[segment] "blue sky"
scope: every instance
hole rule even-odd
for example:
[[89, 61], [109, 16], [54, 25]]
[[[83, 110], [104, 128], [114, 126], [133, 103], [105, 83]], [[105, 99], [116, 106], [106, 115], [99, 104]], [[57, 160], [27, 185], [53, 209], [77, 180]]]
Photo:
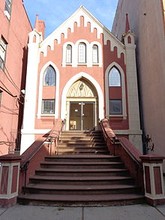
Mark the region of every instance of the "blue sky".
[[89, 11], [104, 25], [110, 30], [111, 30], [114, 17], [117, 6], [118, 0], [24, 0], [24, 4], [31, 22], [32, 26], [34, 26], [36, 15], [37, 14], [39, 15], [39, 19], [44, 20], [46, 25], [46, 36], [50, 34], [52, 32], [60, 25], [70, 16], [82, 5]]

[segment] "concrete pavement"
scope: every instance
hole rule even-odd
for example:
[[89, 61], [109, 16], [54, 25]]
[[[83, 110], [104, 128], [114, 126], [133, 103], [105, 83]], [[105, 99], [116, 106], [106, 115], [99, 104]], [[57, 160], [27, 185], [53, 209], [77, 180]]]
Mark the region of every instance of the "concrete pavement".
[[121, 220], [125, 219], [130, 220], [165, 220], [165, 205], [156, 207], [152, 207], [145, 204], [141, 204], [139, 205], [117, 206], [90, 207], [59, 207], [37, 206], [26, 206], [16, 205], [13, 207], [7, 209], [3, 208], [0, 208], [0, 220]]

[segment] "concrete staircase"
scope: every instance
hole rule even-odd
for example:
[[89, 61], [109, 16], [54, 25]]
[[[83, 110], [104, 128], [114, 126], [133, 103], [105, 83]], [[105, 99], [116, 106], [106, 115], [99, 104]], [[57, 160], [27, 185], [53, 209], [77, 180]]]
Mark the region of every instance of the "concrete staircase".
[[30, 179], [29, 184], [25, 187], [23, 187], [23, 194], [19, 195], [18, 200], [19, 204], [48, 205], [101, 205], [105, 204], [112, 205], [122, 205], [126, 204], [139, 203], [144, 201], [144, 196], [140, 193], [140, 189], [135, 185], [133, 180], [128, 171], [119, 157], [111, 155], [110, 154], [104, 142], [101, 132], [97, 131], [93, 132], [63, 132], [60, 137], [59, 144], [57, 149], [58, 155], [54, 156], [45, 157], [45, 161], [41, 162], [40, 167]]

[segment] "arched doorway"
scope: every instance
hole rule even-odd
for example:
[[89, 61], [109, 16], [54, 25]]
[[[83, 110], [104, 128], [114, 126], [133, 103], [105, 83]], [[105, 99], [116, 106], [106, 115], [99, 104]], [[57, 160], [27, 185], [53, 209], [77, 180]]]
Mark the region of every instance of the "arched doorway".
[[66, 123], [66, 130], [88, 130], [92, 129], [97, 126], [98, 118], [98, 97], [97, 92], [94, 86], [86, 79], [82, 77], [73, 83], [69, 89], [66, 96], [66, 108], [67, 112]]

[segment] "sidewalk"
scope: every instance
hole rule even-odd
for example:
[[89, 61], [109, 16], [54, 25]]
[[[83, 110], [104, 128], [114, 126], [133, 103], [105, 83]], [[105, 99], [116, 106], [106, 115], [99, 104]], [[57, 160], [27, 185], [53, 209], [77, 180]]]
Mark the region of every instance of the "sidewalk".
[[13, 207], [7, 209], [3, 208], [0, 208], [0, 220], [124, 220], [122, 219], [131, 220], [165, 220], [165, 205], [156, 207], [152, 207], [145, 204], [138, 205], [120, 206], [88, 207], [59, 207], [37, 206], [25, 206], [17, 205]]

